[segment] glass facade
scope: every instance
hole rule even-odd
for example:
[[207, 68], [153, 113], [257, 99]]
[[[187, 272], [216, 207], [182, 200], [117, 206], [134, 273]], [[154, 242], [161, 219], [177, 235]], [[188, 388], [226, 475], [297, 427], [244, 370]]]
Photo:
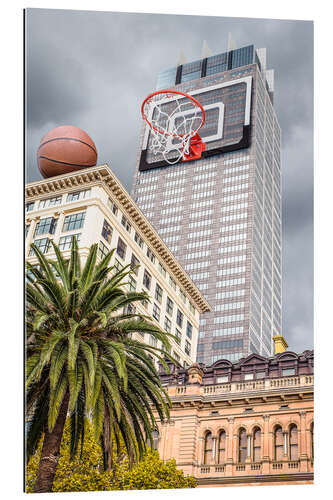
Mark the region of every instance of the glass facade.
[[[174, 89], [197, 91], [216, 85], [215, 89], [203, 92], [202, 105], [214, 103], [214, 92], [220, 92], [224, 104], [223, 135], [233, 145], [242, 136], [247, 90], [245, 82], [232, 83], [236, 78], [251, 77], [250, 139], [247, 146], [241, 146], [229, 152], [217, 153], [194, 162], [188, 162], [145, 171], [137, 171], [132, 192], [139, 205], [181, 264], [211, 305], [212, 311], [203, 315], [200, 326], [197, 361], [208, 365], [222, 358], [236, 361], [254, 351], [266, 357], [273, 354], [272, 336], [281, 333], [281, 146], [281, 132], [261, 68], [256, 62], [257, 53], [253, 45], [241, 48], [178, 67], [173, 84]], [[212, 108], [206, 115], [206, 123], [201, 131], [204, 138], [206, 129], [208, 134], [215, 134], [218, 116]], [[190, 333], [178, 312], [175, 322], [188, 338]], [[152, 191], [155, 198], [145, 199]], [[206, 152], [210, 147], [207, 140]], [[215, 74], [213, 78], [202, 79]]]
[[160, 72], [157, 79], [156, 90], [166, 89], [178, 84], [194, 80], [219, 73], [229, 70], [252, 64], [255, 62], [259, 61], [257, 56], [255, 53], [254, 45], [251, 45], [244, 47], [196, 61], [192, 62]]

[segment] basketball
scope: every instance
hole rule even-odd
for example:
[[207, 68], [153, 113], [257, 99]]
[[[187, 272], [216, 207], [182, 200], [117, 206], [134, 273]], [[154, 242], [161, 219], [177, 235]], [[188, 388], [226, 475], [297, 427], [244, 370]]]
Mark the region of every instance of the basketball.
[[97, 162], [97, 152], [95, 144], [85, 131], [75, 126], [66, 125], [54, 128], [42, 137], [37, 153], [37, 159], [38, 167], [43, 177], [46, 178], [61, 175], [90, 167], [95, 166]]

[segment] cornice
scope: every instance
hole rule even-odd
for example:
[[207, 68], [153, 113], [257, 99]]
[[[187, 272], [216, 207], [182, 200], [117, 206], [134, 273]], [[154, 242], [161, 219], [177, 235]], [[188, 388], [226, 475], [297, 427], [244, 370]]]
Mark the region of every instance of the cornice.
[[180, 265], [172, 253], [126, 190], [107, 164], [98, 166], [43, 180], [31, 183], [26, 186], [26, 199], [30, 201], [42, 195], [53, 195], [73, 187], [84, 188], [101, 183], [106, 186], [118, 203], [124, 209], [144, 235], [152, 249], [162, 257], [171, 270], [198, 308], [200, 313], [207, 312], [211, 310], [210, 306], [198, 289], [189, 276]]

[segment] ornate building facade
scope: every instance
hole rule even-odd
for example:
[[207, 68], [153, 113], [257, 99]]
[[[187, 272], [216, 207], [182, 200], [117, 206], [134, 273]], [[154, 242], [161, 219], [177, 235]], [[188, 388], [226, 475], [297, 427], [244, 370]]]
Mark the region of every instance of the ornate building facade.
[[172, 364], [170, 375], [161, 370], [161, 376], [172, 401], [171, 419], [169, 423], [161, 425], [156, 433], [156, 446], [163, 460], [175, 458], [178, 466], [197, 480], [199, 487], [235, 485], [286, 484], [304, 484], [313, 482], [314, 438], [313, 409], [313, 351], [304, 351], [301, 355], [286, 350], [268, 358], [253, 353], [235, 364], [223, 359], [206, 368], [196, 363], [187, 369], [178, 369]]

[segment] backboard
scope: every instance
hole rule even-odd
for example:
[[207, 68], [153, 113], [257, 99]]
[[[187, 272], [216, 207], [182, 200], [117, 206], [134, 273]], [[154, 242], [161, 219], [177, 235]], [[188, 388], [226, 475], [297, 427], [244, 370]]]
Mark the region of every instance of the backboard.
[[[251, 106], [252, 76], [237, 79], [212, 85], [211, 83], [202, 81], [206, 87], [185, 92], [194, 97], [203, 107], [205, 111], [205, 122], [200, 131], [200, 135], [205, 145], [205, 150], [201, 156], [205, 158], [218, 154], [248, 147], [250, 140], [250, 116]], [[152, 140], [150, 127], [146, 125], [142, 144], [142, 148], [139, 167], [140, 171], [148, 170], [168, 165], [164, 158], [152, 153], [150, 146]], [[150, 112], [154, 113], [154, 109]]]

